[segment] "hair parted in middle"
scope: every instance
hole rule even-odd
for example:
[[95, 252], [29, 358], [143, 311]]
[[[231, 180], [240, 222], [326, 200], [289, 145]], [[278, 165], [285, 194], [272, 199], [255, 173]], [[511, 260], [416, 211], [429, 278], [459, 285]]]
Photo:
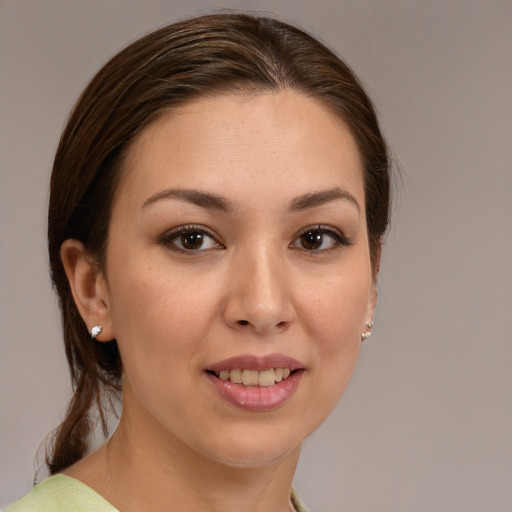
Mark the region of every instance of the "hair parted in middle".
[[81, 459], [87, 449], [92, 426], [90, 419], [92, 410], [97, 407], [104, 430], [106, 426], [104, 397], [120, 391], [122, 365], [115, 340], [106, 343], [92, 342], [88, 330], [76, 308], [60, 256], [61, 245], [67, 238], [80, 240], [100, 272], [105, 272], [104, 259], [108, 241], [110, 215], [115, 191], [123, 175], [123, 158], [134, 137], [159, 116], [197, 98], [225, 93], [246, 94], [290, 89], [319, 100], [348, 126], [356, 142], [361, 157], [371, 262], [375, 278], [380, 246], [388, 225], [390, 205], [390, 158], [373, 105], [351, 69], [331, 51], [304, 31], [274, 19], [243, 14], [219, 14], [190, 19], [164, 27], [134, 42], [111, 59], [97, 74], [83, 92], [72, 112], [59, 144], [52, 172], [48, 224], [49, 253], [52, 279], [60, 301], [65, 346], [74, 392], [65, 418], [57, 430], [47, 456], [47, 464], [53, 474]]

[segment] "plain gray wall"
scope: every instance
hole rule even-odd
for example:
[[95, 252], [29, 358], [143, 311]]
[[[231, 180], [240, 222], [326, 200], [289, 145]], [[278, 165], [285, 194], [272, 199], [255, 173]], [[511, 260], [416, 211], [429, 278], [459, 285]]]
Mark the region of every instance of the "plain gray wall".
[[402, 167], [404, 181], [384, 257], [375, 334], [365, 345], [352, 382], [333, 415], [306, 443], [295, 483], [313, 512], [337, 512], [505, 512], [512, 510], [512, 347], [509, 334], [512, 302], [512, 126], [512, 0], [295, 0], [270, 1], [60, 0], [0, 0], [0, 257], [0, 415], [0, 507], [23, 495], [32, 485], [35, 452], [45, 435], [60, 422], [69, 392], [68, 377], [61, 344], [56, 303], [48, 280], [44, 230], [47, 188], [52, 159], [63, 123], [81, 89], [108, 57], [139, 36], [173, 20], [222, 8], [233, 8], [272, 12], [313, 32], [344, 56], [368, 86], [383, 120], [385, 131]]

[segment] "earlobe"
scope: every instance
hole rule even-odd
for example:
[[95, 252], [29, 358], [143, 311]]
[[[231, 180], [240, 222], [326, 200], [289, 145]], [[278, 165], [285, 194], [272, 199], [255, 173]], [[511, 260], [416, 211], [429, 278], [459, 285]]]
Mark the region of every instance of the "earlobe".
[[361, 340], [363, 342], [371, 336], [374, 322], [374, 318], [377, 302], [378, 295], [377, 284], [377, 277], [380, 269], [381, 257], [382, 254], [381, 245], [379, 245], [374, 259], [372, 273], [372, 283], [365, 314], [364, 326], [361, 335]]
[[82, 242], [74, 239], [68, 239], [62, 244], [60, 254], [74, 300], [78, 310], [89, 332], [95, 325], [102, 325], [102, 330], [94, 337], [99, 341], [111, 341], [115, 336], [113, 329], [110, 314], [107, 285], [104, 278], [93, 258], [87, 252]]
[[378, 294], [377, 287], [375, 282], [373, 282], [368, 299], [367, 308], [366, 306], [364, 325], [361, 334], [361, 341], [363, 342], [371, 336], [374, 323], [374, 316], [377, 302]]

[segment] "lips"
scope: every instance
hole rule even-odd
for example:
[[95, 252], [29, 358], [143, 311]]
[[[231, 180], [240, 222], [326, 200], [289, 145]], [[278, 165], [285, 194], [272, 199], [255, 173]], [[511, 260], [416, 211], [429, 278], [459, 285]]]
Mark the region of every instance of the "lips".
[[305, 369], [302, 364], [296, 360], [280, 354], [273, 354], [263, 357], [245, 355], [232, 358], [219, 362], [206, 369], [205, 374], [223, 398], [240, 408], [254, 410], [267, 410], [275, 408], [287, 401], [295, 393]]
[[280, 382], [289, 377], [292, 371], [288, 368], [272, 368], [261, 371], [248, 369], [222, 370], [216, 376], [225, 381], [228, 380], [236, 384], [242, 384], [245, 386], [254, 386], [267, 387]]

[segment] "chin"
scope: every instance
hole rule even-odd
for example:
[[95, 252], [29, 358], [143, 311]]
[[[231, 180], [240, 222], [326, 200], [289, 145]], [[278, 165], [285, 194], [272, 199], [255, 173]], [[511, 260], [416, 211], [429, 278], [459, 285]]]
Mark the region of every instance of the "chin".
[[284, 447], [285, 446], [255, 446], [251, 447], [247, 446], [238, 446], [238, 444], [233, 444], [228, 451], [222, 453], [211, 453], [210, 455], [216, 462], [225, 466], [244, 469], [264, 467], [271, 466], [280, 462], [289, 457], [295, 456], [298, 459], [302, 442], [297, 445]]
[[240, 422], [226, 428], [219, 427], [216, 433], [212, 435], [199, 451], [204, 457], [226, 466], [242, 468], [252, 468], [270, 466], [280, 462], [289, 457], [298, 457], [304, 440], [317, 426], [313, 425], [308, 430], [297, 421], [292, 424], [280, 422], [273, 422], [266, 424], [255, 419], [254, 423]]

